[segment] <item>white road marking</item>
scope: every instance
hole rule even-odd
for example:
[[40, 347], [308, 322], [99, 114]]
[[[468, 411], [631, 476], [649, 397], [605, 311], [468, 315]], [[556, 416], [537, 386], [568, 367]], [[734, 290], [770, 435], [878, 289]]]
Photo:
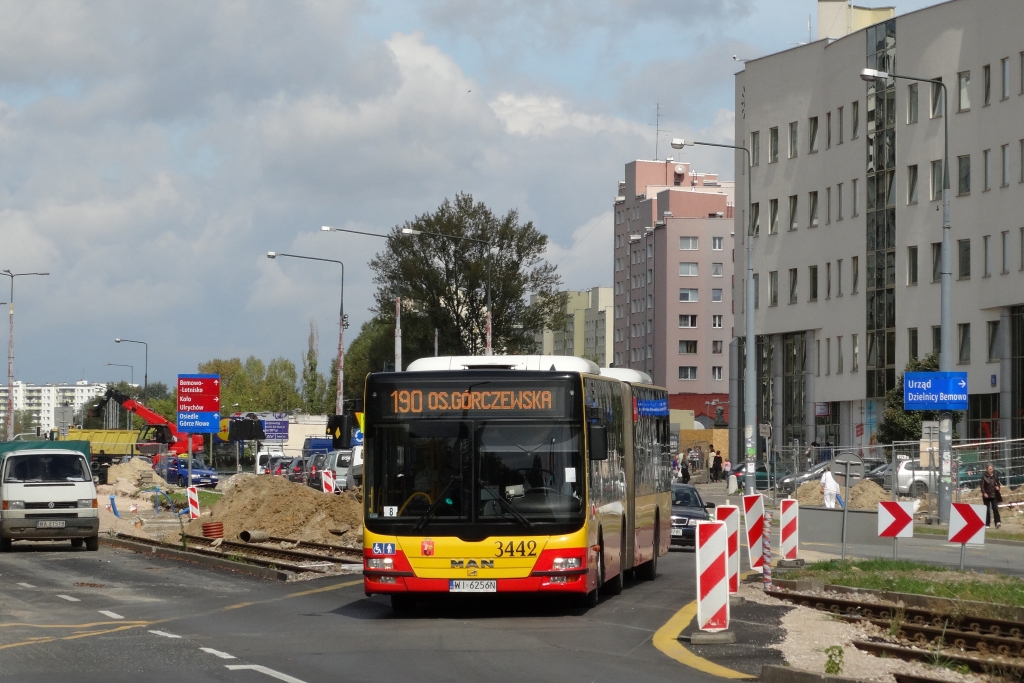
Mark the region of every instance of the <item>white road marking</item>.
[[223, 659], [236, 659], [233, 655], [211, 648], [202, 647], [200, 650], [205, 652], [216, 656]]
[[61, 598], [70, 602], [78, 602], [81, 600], [80, 599], [67, 595], [62, 594], [58, 594], [57, 597]]
[[99, 613], [104, 615], [109, 618], [119, 620], [124, 619], [124, 617], [118, 614], [111, 611], [99, 610]]
[[259, 672], [287, 683], [307, 683], [299, 679], [288, 675], [268, 668], [260, 665], [225, 665], [230, 670], [250, 670]]
[[181, 636], [163, 631], [159, 630], [150, 630], [149, 632], [153, 634], [165, 637], [177, 639], [182, 637]]
[[17, 585], [21, 586], [25, 588], [34, 588], [37, 587], [33, 585], [28, 583], [18, 583]]

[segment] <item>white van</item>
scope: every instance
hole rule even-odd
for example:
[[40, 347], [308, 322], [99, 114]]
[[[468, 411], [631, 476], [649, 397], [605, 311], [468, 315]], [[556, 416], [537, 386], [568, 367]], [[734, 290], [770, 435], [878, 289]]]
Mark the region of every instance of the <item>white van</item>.
[[89, 551], [98, 550], [99, 520], [97, 494], [88, 461], [78, 450], [48, 449], [14, 451], [6, 453], [0, 463], [0, 551], [9, 551], [13, 540], [70, 540], [73, 547], [86, 546]]

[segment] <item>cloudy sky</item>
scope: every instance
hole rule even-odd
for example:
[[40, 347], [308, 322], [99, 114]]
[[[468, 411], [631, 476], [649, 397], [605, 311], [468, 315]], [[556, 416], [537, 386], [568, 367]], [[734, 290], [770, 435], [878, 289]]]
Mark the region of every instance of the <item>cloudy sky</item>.
[[[663, 109], [662, 158], [670, 136], [732, 141], [734, 56], [755, 57], [806, 41], [814, 0], [355, 0], [178, 2], [167, 3], [0, 0], [0, 252], [0, 270], [51, 272], [50, 277], [17, 279], [16, 377], [31, 382], [122, 379], [128, 374], [103, 363], [134, 363], [136, 381], [142, 381], [142, 348], [112, 343], [117, 336], [150, 342], [150, 379], [168, 382], [213, 356], [301, 357], [311, 316], [318, 322], [324, 356], [336, 350], [339, 268], [265, 256], [268, 250], [342, 259], [346, 264], [346, 306], [355, 332], [366, 318], [372, 287], [366, 262], [383, 244], [373, 237], [318, 232], [323, 224], [380, 232], [428, 210], [462, 190], [501, 212], [513, 207], [553, 239], [549, 255], [570, 288], [611, 285], [611, 203], [625, 161], [655, 156], [655, 103]], [[699, 149], [685, 156], [699, 169], [732, 178], [731, 155]], [[933, 3], [923, 0], [896, 0], [900, 13]], [[8, 281], [0, 278], [0, 302], [8, 299]]]

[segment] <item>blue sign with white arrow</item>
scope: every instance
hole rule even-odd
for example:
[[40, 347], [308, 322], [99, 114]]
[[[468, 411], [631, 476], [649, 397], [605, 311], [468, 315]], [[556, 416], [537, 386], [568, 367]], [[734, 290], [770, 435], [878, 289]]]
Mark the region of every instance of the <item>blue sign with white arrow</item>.
[[912, 411], [937, 410], [964, 411], [968, 409], [968, 372], [907, 372], [904, 376], [904, 409]]

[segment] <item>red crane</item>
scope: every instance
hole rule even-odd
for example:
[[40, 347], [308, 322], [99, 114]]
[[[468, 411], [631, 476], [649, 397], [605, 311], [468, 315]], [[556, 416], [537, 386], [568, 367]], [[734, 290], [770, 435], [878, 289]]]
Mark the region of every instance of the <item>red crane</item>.
[[166, 444], [166, 451], [179, 456], [188, 455], [188, 438], [192, 438], [192, 452], [200, 455], [204, 448], [203, 436], [198, 434], [189, 435], [178, 431], [176, 424], [132, 398], [114, 389], [108, 389], [104, 397], [107, 400], [113, 399], [126, 410], [136, 414], [147, 422], [140, 431], [137, 440], [137, 451], [142, 454], [157, 455], [162, 450], [162, 446]]

